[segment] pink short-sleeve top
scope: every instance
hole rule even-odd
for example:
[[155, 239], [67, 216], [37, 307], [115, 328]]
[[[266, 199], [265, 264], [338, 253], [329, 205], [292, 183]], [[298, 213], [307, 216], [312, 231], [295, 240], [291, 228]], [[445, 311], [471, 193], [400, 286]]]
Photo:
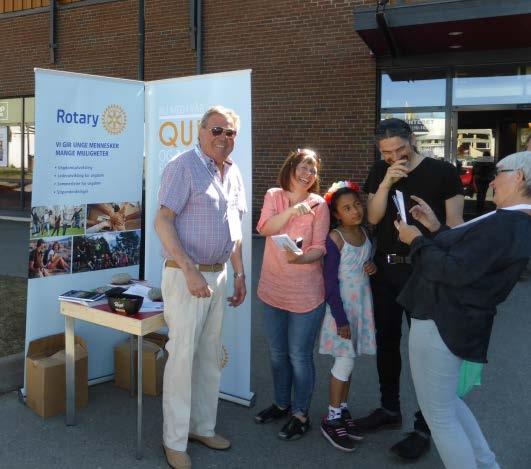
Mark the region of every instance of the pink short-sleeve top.
[[[279, 249], [269, 236], [267, 236], [265, 246], [262, 268], [257, 293], [259, 298], [265, 303], [278, 308], [297, 313], [304, 313], [312, 310], [324, 302], [324, 282], [321, 260], [308, 264], [292, 264], [288, 263], [284, 252]], [[299, 237], [303, 238], [302, 250], [306, 252], [312, 249], [319, 249], [325, 254], [325, 242], [329, 229], [330, 216], [328, 206], [321, 196], [311, 193], [305, 201], [313, 207], [310, 213], [300, 216], [293, 216], [276, 234], [286, 234], [293, 240]], [[280, 188], [272, 188], [267, 191], [257, 228], [258, 233], [270, 218], [289, 208], [289, 200], [286, 191]]]

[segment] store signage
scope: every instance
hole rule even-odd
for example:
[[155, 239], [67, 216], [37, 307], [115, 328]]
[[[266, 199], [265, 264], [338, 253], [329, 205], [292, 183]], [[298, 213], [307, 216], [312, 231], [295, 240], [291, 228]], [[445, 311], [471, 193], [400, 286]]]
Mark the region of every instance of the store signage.
[[9, 116], [8, 117], [9, 111], [9, 103], [6, 101], [0, 101], [0, 121], [7, 121]]
[[422, 133], [427, 133], [430, 131], [420, 119], [411, 119], [413, 120], [408, 120], [407, 122], [411, 128], [412, 132], [417, 134]]

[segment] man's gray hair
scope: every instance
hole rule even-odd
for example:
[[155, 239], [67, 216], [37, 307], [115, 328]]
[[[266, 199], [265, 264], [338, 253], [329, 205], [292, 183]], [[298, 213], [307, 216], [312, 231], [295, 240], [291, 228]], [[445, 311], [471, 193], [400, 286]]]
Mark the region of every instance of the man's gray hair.
[[521, 170], [524, 175], [525, 181], [525, 195], [529, 197], [531, 196], [531, 151], [524, 151], [512, 154], [502, 159], [497, 163], [497, 167], [501, 169], [515, 170]]
[[232, 121], [234, 125], [234, 127], [238, 132], [240, 125], [240, 119], [234, 110], [225, 107], [220, 105], [216, 105], [208, 109], [204, 114], [201, 119], [200, 123], [201, 127], [206, 128], [207, 123], [209, 118], [214, 114], [218, 114]]

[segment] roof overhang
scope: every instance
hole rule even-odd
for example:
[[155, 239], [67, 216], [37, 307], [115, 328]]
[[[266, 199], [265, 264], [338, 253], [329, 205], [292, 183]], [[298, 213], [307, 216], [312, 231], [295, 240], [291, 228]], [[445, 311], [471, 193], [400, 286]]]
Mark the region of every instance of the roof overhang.
[[387, 3], [382, 1], [376, 2], [372, 9], [354, 9], [354, 28], [376, 57], [404, 57], [425, 54], [493, 50], [522, 49], [531, 48], [531, 35], [529, 31], [531, 24], [531, 0], [442, 0], [429, 3], [377, 7], [377, 3]]

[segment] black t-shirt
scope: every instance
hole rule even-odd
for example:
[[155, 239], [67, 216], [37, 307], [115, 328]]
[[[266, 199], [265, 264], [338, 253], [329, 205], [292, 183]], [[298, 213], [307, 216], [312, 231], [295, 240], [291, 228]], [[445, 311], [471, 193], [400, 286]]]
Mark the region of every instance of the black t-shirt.
[[492, 162], [474, 162], [473, 167], [473, 175], [474, 177], [486, 182], [489, 182], [494, 179], [495, 175], [495, 171], [496, 165]]
[[[383, 218], [376, 227], [376, 243], [377, 251], [381, 253], [393, 253], [407, 256], [410, 247], [398, 240], [398, 232], [394, 226], [394, 222], [397, 217], [397, 211], [391, 197], [399, 189], [403, 194], [407, 212], [416, 202], [410, 199], [411, 194], [422, 198], [433, 210], [438, 218], [444, 224], [446, 220], [445, 201], [463, 192], [461, 182], [456, 168], [449, 163], [431, 158], [426, 156], [415, 169], [409, 173], [407, 178], [402, 178], [393, 186], [389, 192], [386, 211]], [[370, 171], [364, 186], [364, 192], [375, 194], [386, 173], [389, 166], [383, 159], [374, 164]], [[419, 223], [415, 222], [412, 217], [408, 217], [408, 223], [416, 225], [426, 235], [428, 231]]]

